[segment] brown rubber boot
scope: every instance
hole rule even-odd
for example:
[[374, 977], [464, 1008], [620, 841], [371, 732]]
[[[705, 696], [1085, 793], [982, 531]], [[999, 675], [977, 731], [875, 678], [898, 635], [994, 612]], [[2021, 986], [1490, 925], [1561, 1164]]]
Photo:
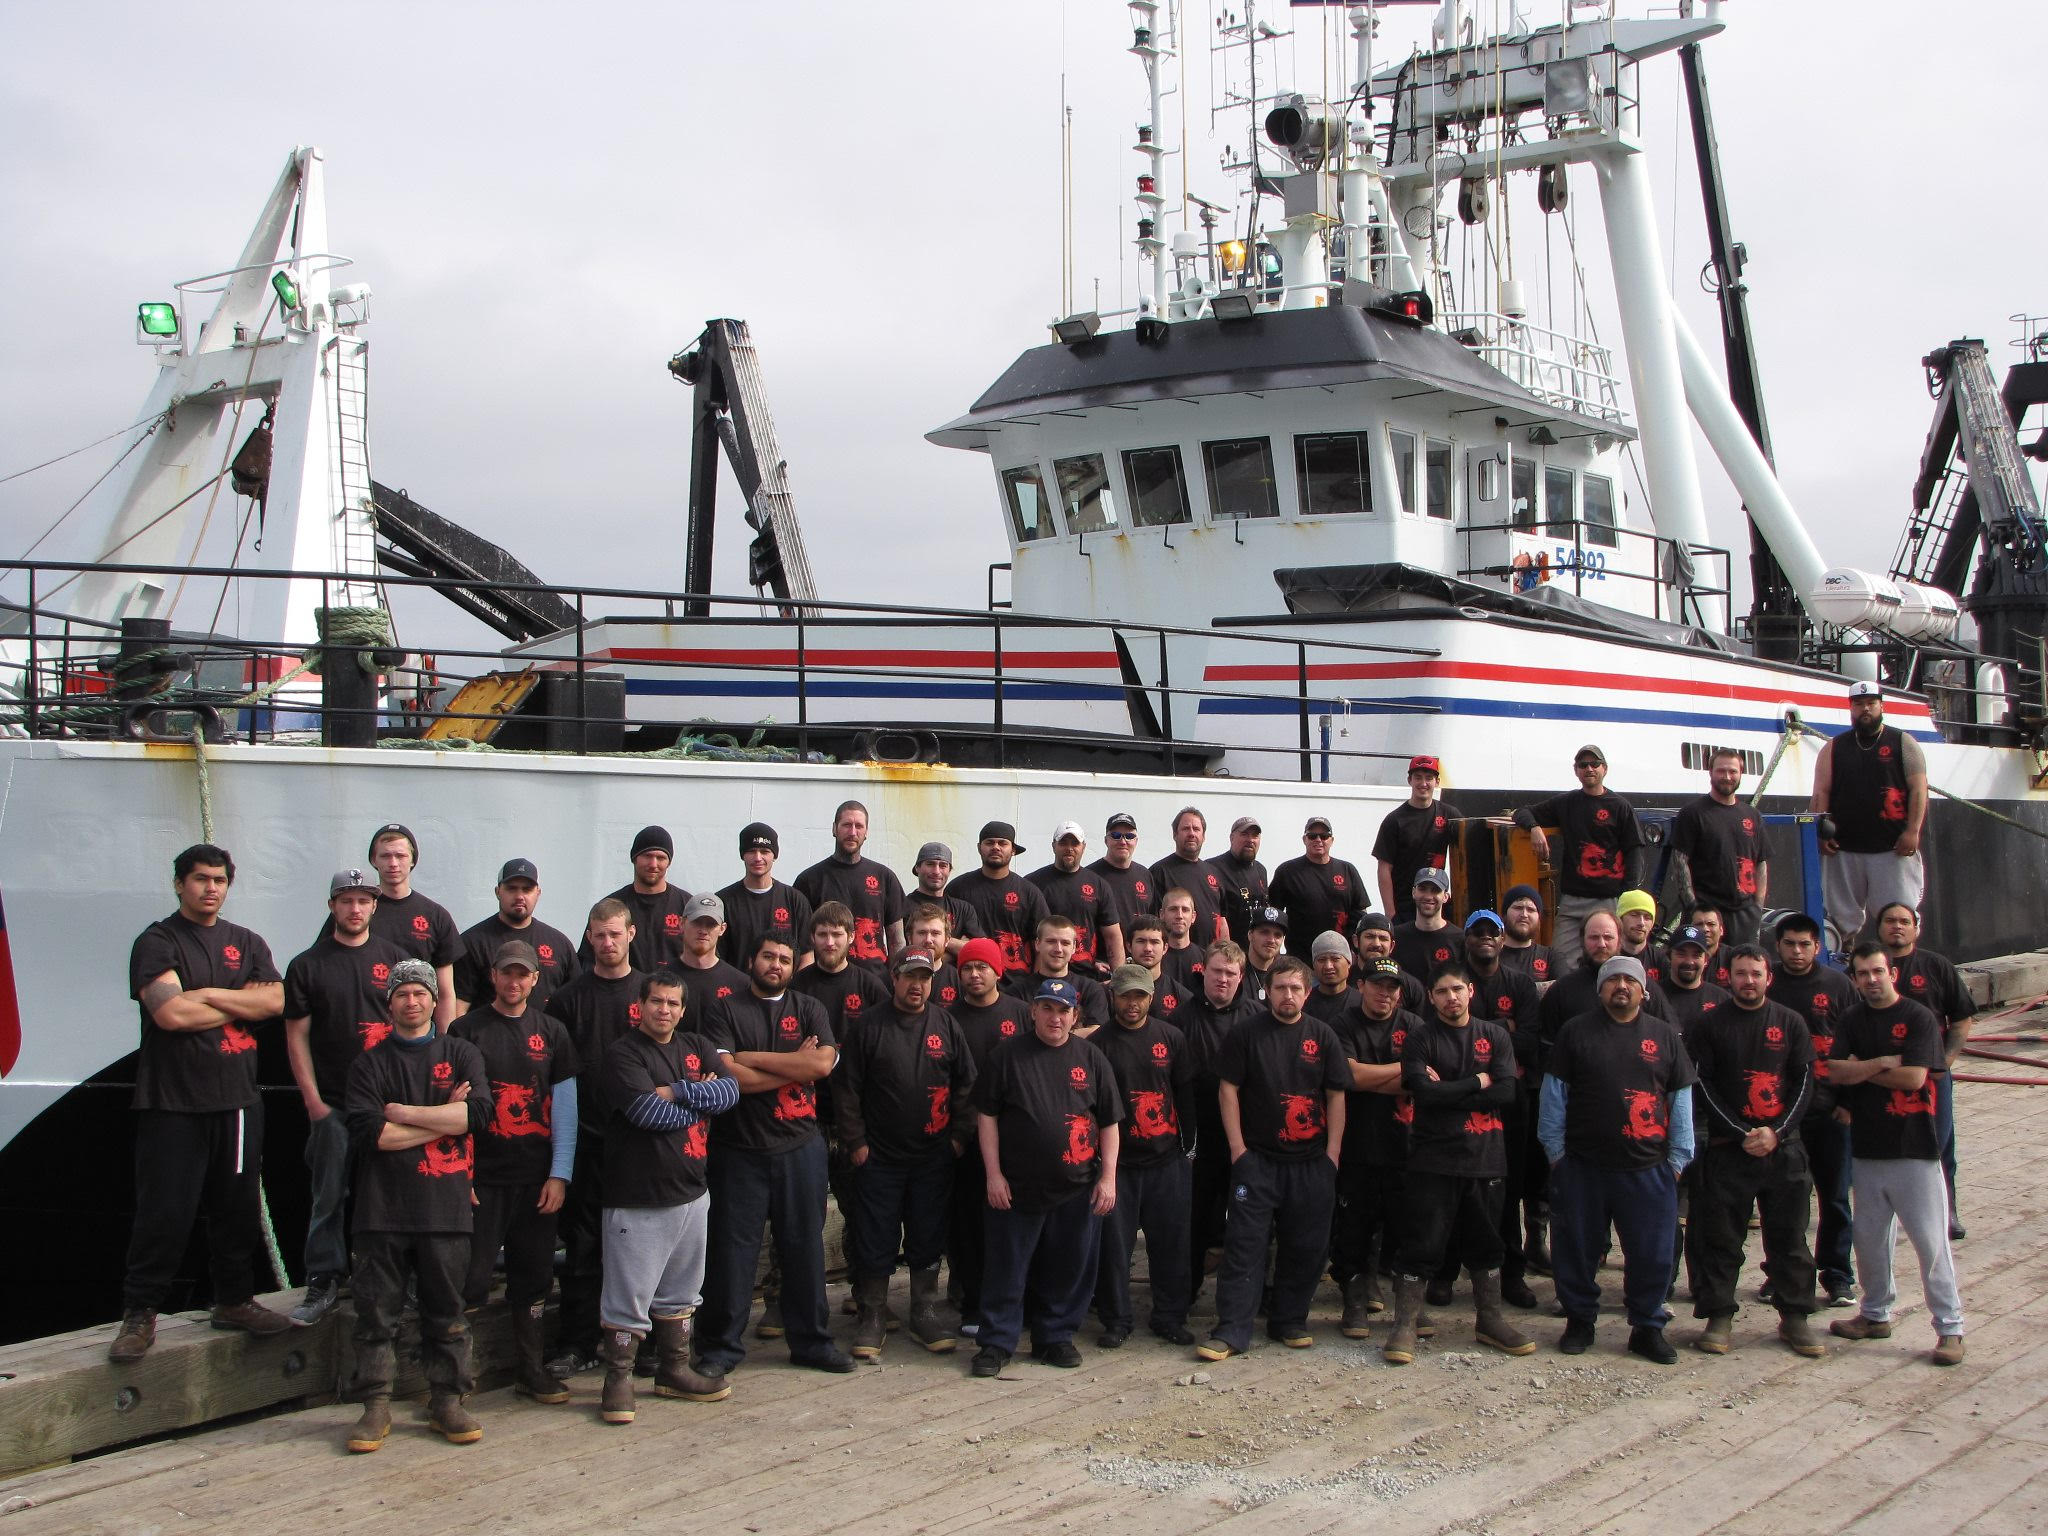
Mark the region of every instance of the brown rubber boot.
[[154, 1310], [134, 1309], [126, 1313], [116, 1337], [109, 1348], [107, 1358], [111, 1363], [126, 1364], [140, 1360], [153, 1345], [156, 1335], [157, 1314]]
[[938, 1265], [910, 1272], [910, 1299], [908, 1326], [911, 1333], [931, 1353], [953, 1352], [957, 1347], [956, 1334], [941, 1321], [937, 1306], [939, 1273]]
[[631, 1424], [636, 1417], [636, 1401], [633, 1380], [635, 1359], [641, 1343], [641, 1335], [633, 1330], [604, 1327], [599, 1330], [598, 1352], [606, 1368], [600, 1407], [602, 1421], [609, 1424]]
[[853, 1290], [858, 1309], [855, 1331], [849, 1353], [857, 1359], [879, 1360], [885, 1337], [884, 1309], [886, 1305], [888, 1282], [887, 1276], [866, 1276], [855, 1279]]
[[1807, 1358], [1820, 1358], [1826, 1356], [1827, 1348], [1814, 1331], [1806, 1313], [1784, 1312], [1780, 1314], [1778, 1337], [1792, 1352]]
[[381, 1448], [391, 1428], [391, 1417], [388, 1396], [373, 1396], [365, 1399], [361, 1416], [350, 1432], [345, 1446], [350, 1453], [372, 1453]]
[[1362, 1272], [1345, 1280], [1342, 1290], [1343, 1310], [1339, 1330], [1345, 1338], [1364, 1339], [1369, 1337], [1369, 1320], [1370, 1308], [1368, 1294], [1369, 1277]]
[[655, 1375], [655, 1389], [658, 1395], [700, 1402], [717, 1402], [731, 1397], [731, 1385], [721, 1378], [706, 1377], [690, 1367], [690, 1344], [693, 1328], [693, 1311], [675, 1317], [652, 1319], [652, 1336], [659, 1352], [660, 1362]]
[[1364, 1290], [1366, 1311], [1370, 1314], [1378, 1314], [1386, 1312], [1388, 1308], [1382, 1289], [1378, 1269], [1369, 1266], [1364, 1273]]
[[571, 1395], [567, 1384], [549, 1373], [543, 1364], [543, 1330], [544, 1302], [536, 1302], [528, 1309], [513, 1311], [511, 1319], [517, 1362], [516, 1389], [538, 1403], [549, 1404], [567, 1403]]
[[452, 1390], [436, 1389], [430, 1394], [429, 1425], [452, 1444], [464, 1445], [476, 1443], [484, 1436], [482, 1426], [465, 1407], [463, 1395]]
[[1421, 1317], [1426, 1281], [1420, 1277], [1401, 1275], [1396, 1278], [1394, 1323], [1392, 1330], [1382, 1346], [1383, 1357], [1389, 1364], [1404, 1365], [1412, 1363], [1418, 1340], [1418, 1324]]
[[1475, 1304], [1475, 1336], [1479, 1341], [1512, 1356], [1523, 1356], [1534, 1352], [1538, 1346], [1510, 1324], [1502, 1311], [1501, 1275], [1496, 1269], [1473, 1273]]

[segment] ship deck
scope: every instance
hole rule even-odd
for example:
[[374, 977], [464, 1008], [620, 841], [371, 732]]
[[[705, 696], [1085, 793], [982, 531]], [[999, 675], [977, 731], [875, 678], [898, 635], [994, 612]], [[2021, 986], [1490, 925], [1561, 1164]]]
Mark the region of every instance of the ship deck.
[[[1891, 1341], [1835, 1346], [1825, 1361], [1800, 1361], [1771, 1342], [1772, 1314], [1750, 1301], [1737, 1321], [1735, 1352], [1717, 1360], [1682, 1347], [1679, 1366], [1663, 1370], [1622, 1354], [1622, 1319], [1605, 1313], [1595, 1352], [1570, 1361], [1551, 1348], [1561, 1325], [1537, 1313], [1538, 1354], [1514, 1360], [1475, 1347], [1463, 1301], [1407, 1369], [1337, 1335], [1333, 1291], [1318, 1297], [1316, 1348], [1298, 1353], [1264, 1341], [1244, 1358], [1209, 1367], [1142, 1334], [1116, 1354], [1089, 1347], [1081, 1370], [1060, 1372], [1019, 1359], [996, 1382], [969, 1379], [965, 1354], [929, 1357], [895, 1334], [880, 1366], [837, 1378], [787, 1367], [777, 1350], [742, 1367], [728, 1403], [702, 1406], [643, 1396], [637, 1424], [609, 1429], [595, 1420], [596, 1375], [578, 1378], [572, 1407], [538, 1407], [502, 1389], [475, 1400], [487, 1434], [477, 1447], [451, 1448], [426, 1432], [420, 1404], [399, 1405], [392, 1439], [376, 1456], [347, 1456], [341, 1441], [357, 1410], [339, 1403], [247, 1420], [0, 1482], [6, 1536], [42, 1531], [387, 1530], [393, 1517], [432, 1531], [665, 1528], [760, 1533], [1103, 1529], [1177, 1536], [1200, 1530], [1533, 1533], [1746, 1530], [1777, 1536], [1836, 1531], [2033, 1532], [2048, 1525], [2048, 1205], [2037, 1154], [2048, 1134], [2048, 1091], [1968, 1082], [1959, 1088], [1965, 1240], [1957, 1250], [1970, 1329], [1968, 1362], [1950, 1371], [1926, 1363], [1931, 1336], [1914, 1282]], [[1673, 1336], [1683, 1345], [1695, 1329], [1681, 1301]], [[1974, 1070], [2026, 1076], [2026, 1068], [1973, 1062]]]

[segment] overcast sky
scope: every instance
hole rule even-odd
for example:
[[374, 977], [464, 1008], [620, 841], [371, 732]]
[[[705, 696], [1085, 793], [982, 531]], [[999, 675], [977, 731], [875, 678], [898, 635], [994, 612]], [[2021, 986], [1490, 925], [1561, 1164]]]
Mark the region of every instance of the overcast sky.
[[[357, 4], [326, 10], [263, 5], [38, 5], [0, 0], [0, 315], [0, 475], [133, 421], [152, 380], [150, 353], [132, 343], [134, 303], [231, 261], [293, 144], [325, 148], [332, 242], [372, 286], [372, 447], [376, 477], [504, 544], [551, 581], [681, 586], [689, 397], [663, 366], [713, 315], [747, 318], [758, 342], [810, 555], [827, 596], [971, 602], [1003, 547], [986, 459], [925, 444], [922, 433], [964, 409], [1060, 308], [1059, 119], [1063, 69], [1072, 110], [1081, 298], [1128, 289], [1132, 128], [1144, 106], [1124, 5], [1090, 0], [675, 5]], [[2015, 311], [2046, 309], [2038, 78], [2048, 27], [2036, 0], [1969, 0], [1952, 28], [1904, 1], [1733, 0], [1708, 57], [1737, 235], [1747, 243], [1765, 390], [1783, 478], [1830, 561], [1884, 566], [1896, 540], [1929, 413], [1918, 357], [1951, 336], [1987, 337], [2002, 374]], [[1673, 168], [1676, 67], [1663, 61], [1645, 79], [1646, 114], [1679, 299], [1712, 351], [1715, 317], [1695, 278], [1705, 254], [1690, 159]], [[0, 545], [23, 547], [107, 462], [92, 455], [0, 487]], [[1190, 128], [1207, 133], [1207, 12], [1196, 6], [1187, 24]], [[1309, 77], [1323, 69], [1314, 13], [1268, 5]], [[1196, 191], [1229, 201], [1212, 141], [1188, 156]], [[719, 586], [738, 592], [743, 529], [729, 505]], [[1402, 53], [1421, 21], [1403, 10], [1387, 21], [1382, 52]], [[1726, 491], [1709, 492], [1722, 542], [1743, 541]], [[1532, 22], [1555, 21], [1560, 0], [1531, 0]]]

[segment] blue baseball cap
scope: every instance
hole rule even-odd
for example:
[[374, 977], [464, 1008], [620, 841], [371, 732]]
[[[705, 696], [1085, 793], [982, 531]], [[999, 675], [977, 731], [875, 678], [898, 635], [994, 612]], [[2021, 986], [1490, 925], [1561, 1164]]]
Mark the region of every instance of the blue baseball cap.
[[1489, 909], [1478, 909], [1469, 914], [1462, 927], [1468, 931], [1482, 921], [1491, 922], [1495, 928], [1504, 932], [1505, 924], [1497, 913]]
[[1055, 978], [1041, 980], [1033, 996], [1033, 1001], [1050, 1001], [1069, 1007], [1076, 1008], [1080, 1006], [1080, 991], [1071, 980]]

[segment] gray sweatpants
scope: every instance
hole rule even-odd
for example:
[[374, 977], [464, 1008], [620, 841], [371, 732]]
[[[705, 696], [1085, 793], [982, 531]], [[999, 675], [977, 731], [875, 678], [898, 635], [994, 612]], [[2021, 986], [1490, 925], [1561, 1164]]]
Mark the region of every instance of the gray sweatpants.
[[700, 1301], [705, 1265], [710, 1200], [708, 1193], [679, 1206], [646, 1208], [606, 1208], [603, 1212], [603, 1281], [600, 1302], [601, 1326], [647, 1334], [652, 1316], [675, 1317], [694, 1311]]
[[1942, 1168], [1937, 1160], [1857, 1158], [1852, 1170], [1853, 1240], [1862, 1290], [1861, 1314], [1867, 1319], [1889, 1322], [1896, 1295], [1894, 1252], [1897, 1228], [1902, 1224], [1919, 1260], [1925, 1302], [1938, 1337], [1963, 1334], [1963, 1313], [1948, 1236], [1949, 1210]]
[[1918, 853], [1904, 858], [1890, 851], [1879, 853], [1840, 852], [1822, 858], [1824, 900], [1827, 916], [1839, 933], [1844, 951], [1852, 947], [1883, 906], [1902, 901], [1918, 912], [1923, 897], [1925, 877], [1923, 859]]

